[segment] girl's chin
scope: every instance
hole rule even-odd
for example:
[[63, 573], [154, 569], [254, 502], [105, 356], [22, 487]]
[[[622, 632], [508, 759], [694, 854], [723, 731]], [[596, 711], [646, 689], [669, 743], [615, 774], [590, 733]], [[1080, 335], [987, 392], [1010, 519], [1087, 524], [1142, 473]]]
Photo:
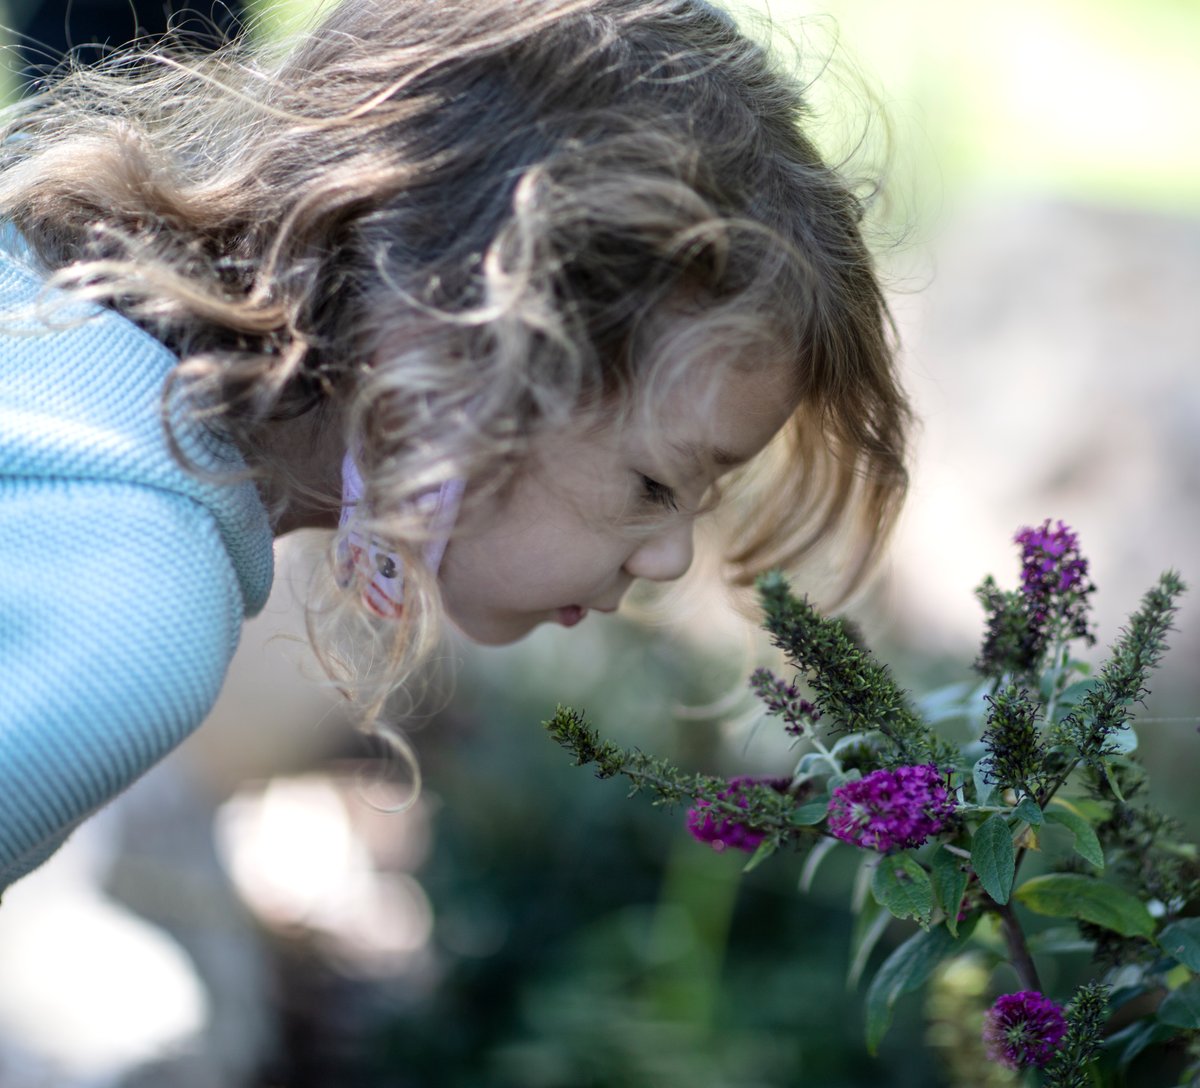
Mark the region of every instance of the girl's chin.
[[479, 645], [492, 646], [506, 645], [519, 641], [539, 626], [549, 623], [568, 628], [578, 625], [587, 617], [589, 610], [581, 605], [568, 605], [554, 610], [530, 614], [488, 616], [484, 614], [457, 617], [450, 613], [449, 618], [454, 627], [469, 640]]
[[529, 616], [496, 616], [476, 615], [459, 617], [449, 614], [448, 618], [457, 631], [473, 643], [485, 646], [502, 646], [518, 642], [541, 624], [556, 621], [556, 615], [543, 613]]

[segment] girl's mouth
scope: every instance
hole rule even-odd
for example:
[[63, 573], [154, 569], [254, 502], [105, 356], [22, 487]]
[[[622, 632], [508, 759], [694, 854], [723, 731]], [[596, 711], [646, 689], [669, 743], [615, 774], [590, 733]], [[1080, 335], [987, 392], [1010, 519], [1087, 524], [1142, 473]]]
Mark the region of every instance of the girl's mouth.
[[574, 626], [583, 620], [587, 614], [587, 610], [581, 606], [577, 605], [569, 605], [559, 609], [557, 615], [558, 622], [565, 627], [570, 627]]

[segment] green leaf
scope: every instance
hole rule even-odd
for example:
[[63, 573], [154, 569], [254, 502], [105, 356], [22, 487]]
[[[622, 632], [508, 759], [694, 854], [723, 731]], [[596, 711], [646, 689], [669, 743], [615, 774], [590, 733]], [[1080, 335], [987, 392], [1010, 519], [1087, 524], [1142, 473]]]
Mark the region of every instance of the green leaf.
[[833, 745], [830, 751], [833, 756], [838, 756], [849, 748], [868, 742], [874, 737], [880, 737], [878, 733], [857, 732], [841, 736]]
[[1109, 1036], [1104, 1041], [1104, 1047], [1111, 1051], [1120, 1051], [1118, 1065], [1122, 1070], [1126, 1069], [1139, 1054], [1149, 1046], [1169, 1039], [1177, 1034], [1177, 1029], [1160, 1023], [1153, 1019], [1138, 1020], [1120, 1031]]
[[779, 845], [776, 839], [769, 837], [762, 841], [755, 852], [746, 863], [741, 872], [748, 873], [758, 867], [762, 862], [776, 851]]
[[983, 888], [997, 904], [1003, 905], [1008, 901], [1015, 873], [1015, 856], [1011, 832], [1004, 818], [998, 814], [992, 816], [982, 824], [973, 837], [971, 851], [971, 862]]
[[1112, 816], [1113, 803], [1086, 797], [1073, 797], [1068, 800], [1060, 796], [1053, 799], [1053, 803], [1076, 813], [1094, 825], [1103, 822]]
[[1127, 936], [1152, 937], [1156, 923], [1142, 902], [1133, 895], [1114, 885], [1084, 874], [1048, 874], [1030, 879], [1016, 890], [1016, 898], [1034, 912], [1048, 916], [1079, 918]]
[[944, 849], [939, 849], [932, 858], [931, 878], [937, 900], [946, 916], [946, 925], [951, 933], [957, 935], [958, 913], [969, 878], [964, 860]]
[[914, 917], [923, 927], [928, 925], [933, 908], [933, 889], [929, 876], [924, 869], [908, 851], [882, 856], [872, 876], [871, 889], [875, 900], [899, 919]]
[[1058, 710], [1067, 710], [1072, 709], [1076, 706], [1093, 690], [1099, 685], [1099, 679], [1088, 679], [1075, 682], [1060, 693], [1055, 705]]
[[793, 810], [790, 816], [790, 823], [797, 826], [814, 826], [821, 823], [826, 817], [830, 800], [828, 796], [809, 802]]
[[1157, 841], [1155, 845], [1158, 849], [1192, 862], [1200, 860], [1200, 849], [1194, 843], [1176, 843], [1166, 839]]
[[1107, 783], [1117, 800], [1124, 803], [1126, 799], [1112, 770], [1111, 764], [1107, 759], [1102, 762], [1103, 772]]
[[1200, 1028], [1200, 980], [1192, 980], [1181, 988], [1170, 993], [1158, 1008], [1157, 1015], [1158, 1022], [1190, 1030]]
[[919, 931], [894, 950], [881, 965], [870, 986], [866, 997], [867, 1045], [869, 1052], [874, 1055], [890, 1024], [894, 1004], [903, 994], [915, 991], [924, 983], [935, 968], [946, 956], [960, 946], [966, 937], [956, 940], [941, 926], [930, 930]]
[[1138, 737], [1136, 732], [1131, 726], [1127, 725], [1119, 729], [1114, 730], [1105, 741], [1105, 750], [1116, 754], [1127, 755], [1137, 750], [1138, 744]]
[[989, 756], [984, 756], [973, 765], [972, 773], [976, 794], [976, 803], [981, 806], [988, 804], [995, 790], [994, 785], [987, 781], [984, 765], [988, 760]]
[[851, 940], [852, 956], [847, 975], [847, 983], [849, 987], [856, 987], [865, 969], [872, 951], [892, 920], [892, 915], [876, 903], [873, 898], [867, 897], [861, 910], [856, 917]]
[[1017, 805], [1014, 810], [1014, 815], [1033, 827], [1040, 827], [1043, 822], [1043, 814], [1041, 809], [1031, 797], [1024, 797]]
[[795, 769], [794, 777], [802, 781], [823, 774], [837, 771], [837, 765], [828, 755], [822, 752], [807, 752], [800, 759]]
[[1163, 950], [1193, 971], [1200, 972], [1200, 919], [1190, 918], [1174, 922], [1164, 928], [1158, 939], [1158, 943]]
[[1051, 927], [1028, 936], [1028, 944], [1030, 951], [1036, 955], [1040, 954], [1095, 953], [1095, 942], [1081, 936], [1076, 926], [1072, 925]]
[[870, 892], [870, 885], [876, 866], [877, 856], [870, 852], [864, 850], [859, 852], [862, 856], [854, 877], [851, 888], [850, 908], [856, 914], [862, 911], [866, 903], [873, 901]]
[[[971, 681], [959, 681], [931, 691], [916, 701], [922, 717], [928, 724], [933, 725], [964, 717], [974, 711], [973, 703], [977, 703], [982, 697], [982, 692], [987, 690], [987, 685], [980, 686]], [[970, 697], [978, 690], [979, 694], [973, 701]]]
[[1098, 869], [1103, 869], [1105, 864], [1104, 852], [1095, 831], [1089, 822], [1071, 809], [1056, 805], [1045, 812], [1045, 818], [1050, 822], [1064, 827], [1073, 834], [1075, 851], [1083, 858]]
[[822, 837], [812, 848], [805, 860], [799, 881], [799, 890], [806, 894], [810, 891], [817, 871], [821, 863], [836, 846], [839, 840], [829, 837]]

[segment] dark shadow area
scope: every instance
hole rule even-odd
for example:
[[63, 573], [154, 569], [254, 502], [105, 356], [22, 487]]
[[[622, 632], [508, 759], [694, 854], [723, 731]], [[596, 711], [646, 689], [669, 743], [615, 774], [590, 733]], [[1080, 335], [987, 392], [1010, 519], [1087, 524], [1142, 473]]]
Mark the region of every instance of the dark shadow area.
[[212, 0], [207, 6], [195, 7], [172, 0], [27, 0], [12, 7], [15, 61], [19, 85], [24, 89], [35, 89], [39, 81], [53, 75], [69, 57], [81, 65], [94, 62], [113, 49], [134, 42], [149, 42], [168, 38], [173, 45], [190, 50], [209, 51], [233, 39], [242, 31], [245, 9], [240, 0]]

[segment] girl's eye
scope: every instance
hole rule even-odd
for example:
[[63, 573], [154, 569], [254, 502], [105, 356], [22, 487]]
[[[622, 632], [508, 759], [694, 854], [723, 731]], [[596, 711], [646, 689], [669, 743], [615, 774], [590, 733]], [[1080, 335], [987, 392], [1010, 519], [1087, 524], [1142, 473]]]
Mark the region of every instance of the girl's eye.
[[678, 509], [678, 503], [676, 495], [673, 489], [645, 475], [641, 475], [643, 490], [646, 498], [652, 503], [673, 511]]

